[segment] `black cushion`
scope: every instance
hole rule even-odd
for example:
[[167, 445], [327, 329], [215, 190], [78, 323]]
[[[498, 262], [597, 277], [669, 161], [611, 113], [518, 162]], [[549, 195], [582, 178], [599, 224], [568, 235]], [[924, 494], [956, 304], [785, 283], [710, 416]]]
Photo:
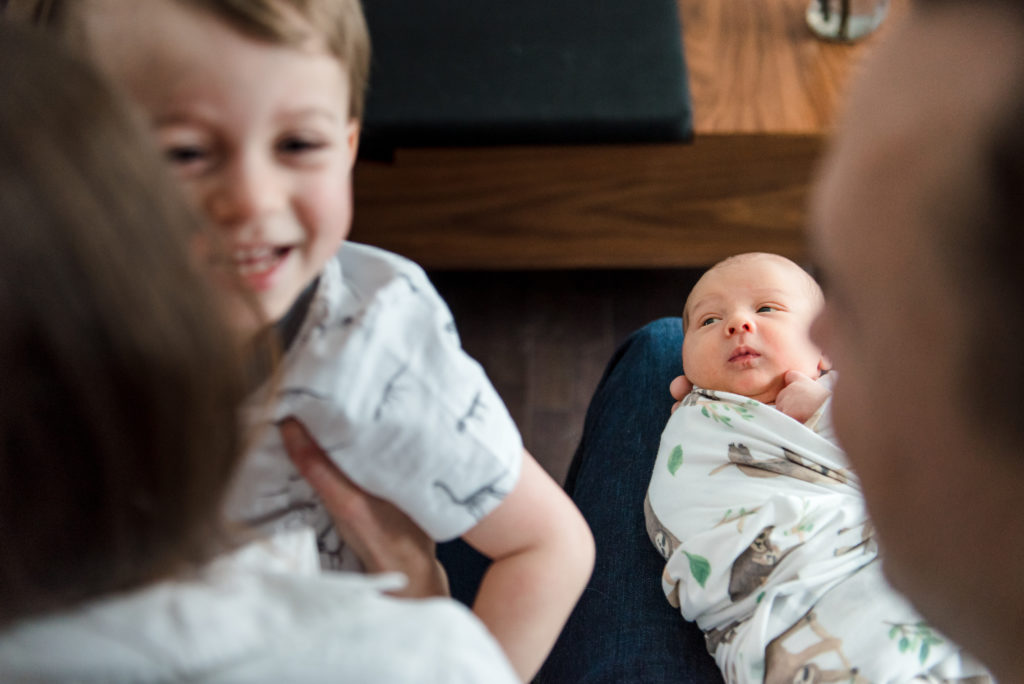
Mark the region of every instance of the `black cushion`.
[[684, 141], [692, 138], [692, 115], [676, 0], [363, 0], [374, 48], [362, 144], [370, 154], [407, 146]]

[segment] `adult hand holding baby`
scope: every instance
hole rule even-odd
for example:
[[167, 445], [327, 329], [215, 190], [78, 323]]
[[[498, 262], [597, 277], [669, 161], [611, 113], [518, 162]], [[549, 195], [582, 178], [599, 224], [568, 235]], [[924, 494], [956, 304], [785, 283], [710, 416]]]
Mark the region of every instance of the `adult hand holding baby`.
[[829, 390], [804, 373], [792, 370], [784, 375], [784, 387], [777, 395], [775, 405], [778, 410], [801, 423], [808, 421], [823, 404], [830, 394]]
[[[830, 391], [805, 374], [798, 371], [788, 371], [784, 377], [785, 386], [778, 394], [775, 405], [778, 410], [802, 423], [810, 419], [830, 395]], [[681, 404], [682, 399], [693, 390], [693, 384], [683, 375], [679, 375], [670, 383], [669, 391], [675, 402], [670, 410], [674, 413]]]
[[343, 541], [351, 547], [369, 573], [401, 571], [408, 579], [408, 584], [394, 595], [410, 598], [422, 598], [449, 595], [447, 575], [436, 558], [434, 541], [403, 512], [391, 503], [367, 493], [356, 485], [329, 460], [323, 450], [310, 436], [304, 425], [294, 418], [286, 418], [279, 426], [283, 442], [290, 458], [302, 475], [317, 493], [332, 518]]
[[693, 387], [692, 383], [687, 379], [685, 375], [679, 375], [670, 383], [669, 390], [671, 395], [676, 400], [671, 409], [673, 414], [681, 404], [683, 398], [692, 391]]

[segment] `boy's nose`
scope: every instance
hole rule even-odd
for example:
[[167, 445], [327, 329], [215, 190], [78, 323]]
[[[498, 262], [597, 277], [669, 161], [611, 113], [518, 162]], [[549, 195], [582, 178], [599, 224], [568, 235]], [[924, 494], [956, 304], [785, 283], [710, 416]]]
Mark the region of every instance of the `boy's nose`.
[[273, 170], [253, 161], [239, 161], [222, 170], [221, 175], [209, 192], [205, 209], [217, 225], [226, 228], [237, 228], [245, 225], [273, 210], [279, 205], [282, 194], [281, 189], [276, 181]]

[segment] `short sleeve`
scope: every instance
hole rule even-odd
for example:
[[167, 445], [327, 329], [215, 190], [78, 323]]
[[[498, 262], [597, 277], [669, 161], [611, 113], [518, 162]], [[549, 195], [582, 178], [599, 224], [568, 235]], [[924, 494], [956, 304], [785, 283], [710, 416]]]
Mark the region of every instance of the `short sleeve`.
[[421, 269], [411, 262], [374, 248], [346, 243], [339, 260], [328, 265], [302, 330], [285, 360], [275, 408], [276, 420], [293, 415], [303, 422], [332, 459], [357, 485], [396, 504], [439, 542], [460, 536], [495, 508], [514, 487], [521, 467], [522, 441], [511, 416], [480, 365], [463, 351], [450, 311]]

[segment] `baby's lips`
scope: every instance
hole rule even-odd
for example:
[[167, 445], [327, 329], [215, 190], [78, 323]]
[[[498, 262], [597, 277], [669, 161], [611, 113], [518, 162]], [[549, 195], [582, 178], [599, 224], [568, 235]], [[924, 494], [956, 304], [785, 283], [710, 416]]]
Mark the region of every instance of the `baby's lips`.
[[729, 357], [729, 361], [734, 361], [744, 356], [759, 357], [759, 353], [752, 349], [744, 346], [736, 349]]

